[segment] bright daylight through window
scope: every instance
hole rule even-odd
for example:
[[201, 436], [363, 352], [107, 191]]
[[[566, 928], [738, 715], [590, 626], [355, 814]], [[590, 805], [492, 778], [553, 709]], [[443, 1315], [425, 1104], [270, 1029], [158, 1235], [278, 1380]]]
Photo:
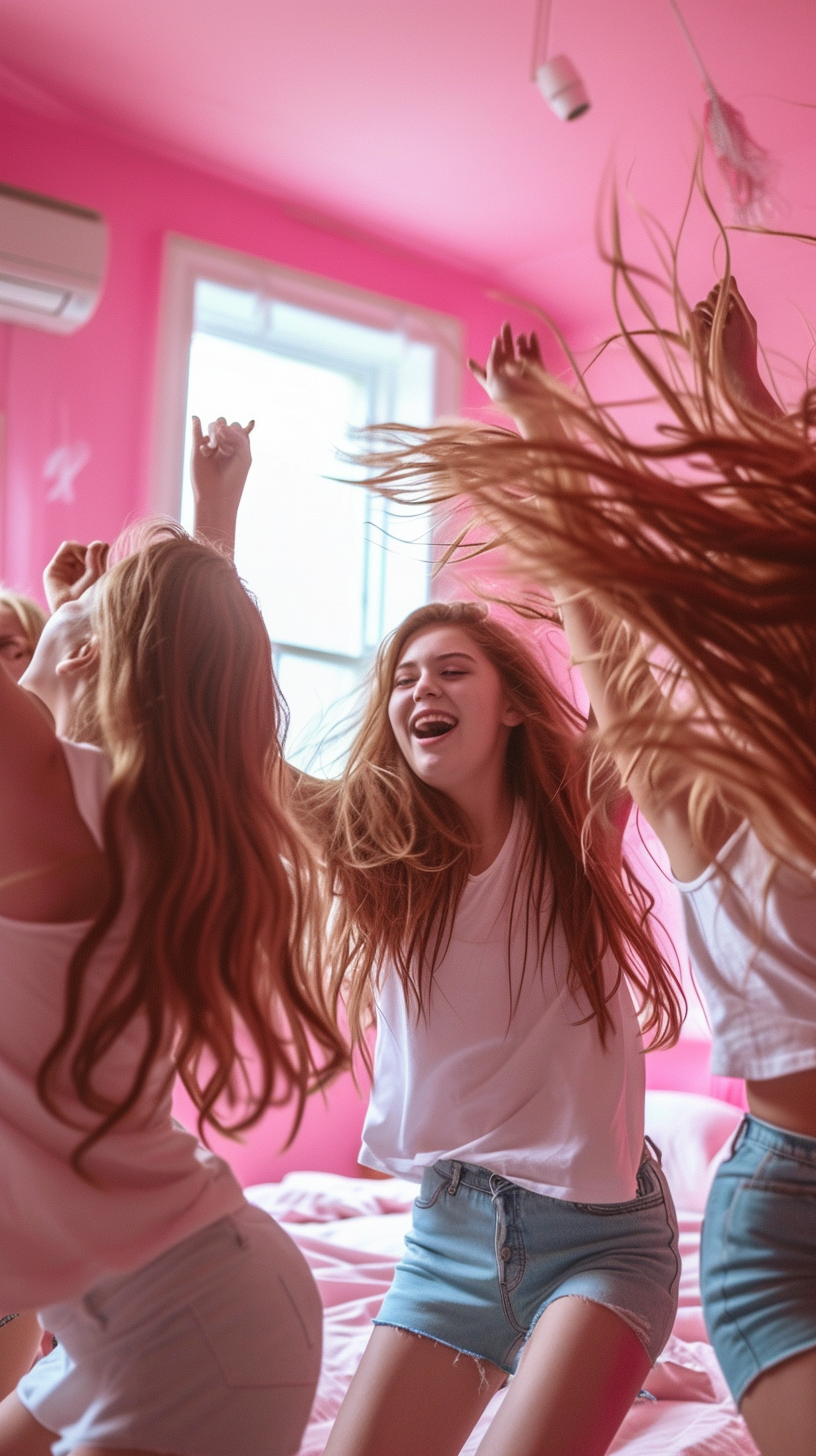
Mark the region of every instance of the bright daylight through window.
[[[347, 481], [354, 472], [337, 458], [337, 452], [354, 446], [353, 431], [370, 422], [394, 420], [423, 426], [434, 419], [436, 346], [407, 337], [404, 329], [373, 327], [200, 277], [195, 286], [186, 416], [199, 415], [204, 427], [221, 413], [229, 420], [257, 420], [252, 437], [253, 464], [239, 518], [236, 549], [237, 569], [258, 598], [275, 648], [275, 666], [291, 715], [287, 755], [297, 765], [331, 771], [343, 749], [357, 690], [380, 638], [429, 595], [429, 520], [399, 511]], [[181, 518], [188, 529], [192, 523], [192, 494], [186, 463]]]

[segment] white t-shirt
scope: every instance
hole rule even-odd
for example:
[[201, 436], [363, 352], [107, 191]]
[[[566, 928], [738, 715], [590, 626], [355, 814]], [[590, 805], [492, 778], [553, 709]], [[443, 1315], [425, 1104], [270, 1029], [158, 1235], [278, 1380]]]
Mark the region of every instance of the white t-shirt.
[[[393, 970], [384, 974], [379, 997], [373, 1088], [363, 1133], [362, 1164], [419, 1181], [424, 1168], [445, 1157], [480, 1165], [534, 1192], [578, 1202], [612, 1203], [634, 1198], [643, 1143], [644, 1061], [639, 1029], [628, 987], [623, 982], [608, 1004], [612, 1022], [604, 1049], [594, 1019], [586, 1020], [588, 1005], [566, 988], [567, 947], [558, 921], [541, 960], [533, 936], [524, 975], [525, 901], [516, 907], [508, 957], [511, 905], [525, 820], [518, 807], [507, 839], [495, 862], [482, 874], [470, 876], [457, 910], [450, 944], [435, 969], [426, 1011], [418, 1015]], [[618, 973], [610, 958], [608, 970], [610, 986]]]
[[692, 882], [675, 881], [682, 898], [689, 953], [708, 1008], [713, 1035], [712, 1070], [717, 1075], [764, 1080], [816, 1067], [816, 872], [806, 873], [773, 861], [746, 821], [729, 839], [714, 862]]
[[[136, 1269], [194, 1231], [244, 1205], [242, 1192], [226, 1163], [198, 1146], [197, 1139], [171, 1122], [172, 1065], [169, 1050], [155, 1062], [141, 1102], [116, 1128], [89, 1151], [84, 1165], [94, 1181], [81, 1178], [68, 1162], [81, 1134], [46, 1110], [35, 1086], [39, 1067], [63, 1027], [66, 967], [92, 922], [60, 924], [22, 922], [0, 917], [0, 1311], [40, 1307], [82, 1294], [104, 1274]], [[102, 812], [109, 779], [109, 763], [99, 749], [62, 743], [80, 813], [101, 847]], [[141, 1018], [136, 1018], [99, 1066], [94, 1082], [110, 1095], [126, 1088], [143, 1045]], [[127, 940], [128, 903], [89, 967], [88, 984], [91, 995], [105, 982]], [[60, 1105], [88, 1130], [98, 1120], [83, 1107], [67, 1081]]]

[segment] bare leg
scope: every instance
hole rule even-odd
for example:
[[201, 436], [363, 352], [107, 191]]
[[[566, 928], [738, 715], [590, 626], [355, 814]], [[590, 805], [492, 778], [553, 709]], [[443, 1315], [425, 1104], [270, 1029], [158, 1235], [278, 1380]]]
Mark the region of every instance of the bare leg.
[[31, 1311], [24, 1311], [14, 1319], [0, 1328], [0, 1401], [14, 1390], [20, 1378], [32, 1367], [42, 1338], [42, 1332], [35, 1313]]
[[56, 1439], [55, 1433], [49, 1430], [34, 1418], [13, 1392], [0, 1403], [0, 1456], [50, 1456], [51, 1446]]
[[325, 1450], [325, 1456], [415, 1456], [425, 1452], [438, 1456], [457, 1456], [488, 1402], [506, 1379], [505, 1373], [490, 1362], [479, 1362], [431, 1339], [387, 1326], [376, 1326], [341, 1407]]
[[620, 1317], [605, 1307], [570, 1295], [553, 1302], [539, 1319], [503, 1403], [479, 1447], [479, 1456], [604, 1456], [650, 1368], [650, 1360], [640, 1340]]
[[740, 1409], [753, 1438], [763, 1456], [816, 1456], [816, 1349], [811, 1349], [787, 1360], [758, 1377], [743, 1397]]

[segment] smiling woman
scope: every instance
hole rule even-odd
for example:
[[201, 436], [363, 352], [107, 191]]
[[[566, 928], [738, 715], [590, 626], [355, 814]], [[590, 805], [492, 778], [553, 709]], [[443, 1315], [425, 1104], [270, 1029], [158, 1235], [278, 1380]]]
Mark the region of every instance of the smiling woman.
[[545, 1436], [551, 1456], [602, 1456], [669, 1332], [676, 1300], [678, 1269], [674, 1212], [659, 1166], [643, 1143], [643, 1050], [633, 994], [653, 1042], [671, 1041], [680, 1027], [680, 990], [652, 937], [649, 897], [625, 862], [613, 811], [621, 802], [611, 778], [589, 790], [589, 754], [581, 738], [582, 721], [523, 643], [477, 604], [433, 603], [412, 613], [380, 647], [366, 709], [341, 780], [322, 784], [301, 774], [294, 781], [294, 799], [321, 845], [335, 892], [331, 952], [333, 1005], [343, 999], [354, 1039], [362, 1047], [373, 1014], [378, 1027], [362, 1163], [422, 1183], [404, 1256], [328, 1443], [327, 1456], [403, 1456], [427, 1449], [455, 1456], [494, 1392], [519, 1368], [483, 1450], [532, 1456]]

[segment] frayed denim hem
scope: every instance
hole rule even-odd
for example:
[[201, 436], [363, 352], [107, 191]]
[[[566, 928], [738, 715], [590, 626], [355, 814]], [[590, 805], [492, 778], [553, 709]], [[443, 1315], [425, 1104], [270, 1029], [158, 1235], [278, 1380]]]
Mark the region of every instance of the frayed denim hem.
[[475, 1360], [482, 1384], [486, 1384], [485, 1364], [489, 1364], [502, 1371], [508, 1377], [513, 1376], [514, 1370], [502, 1363], [470, 1350], [465, 1349], [426, 1331], [395, 1322], [378, 1319], [374, 1319], [373, 1324], [388, 1328], [392, 1328], [427, 1339], [455, 1352], [457, 1357], [464, 1356]]

